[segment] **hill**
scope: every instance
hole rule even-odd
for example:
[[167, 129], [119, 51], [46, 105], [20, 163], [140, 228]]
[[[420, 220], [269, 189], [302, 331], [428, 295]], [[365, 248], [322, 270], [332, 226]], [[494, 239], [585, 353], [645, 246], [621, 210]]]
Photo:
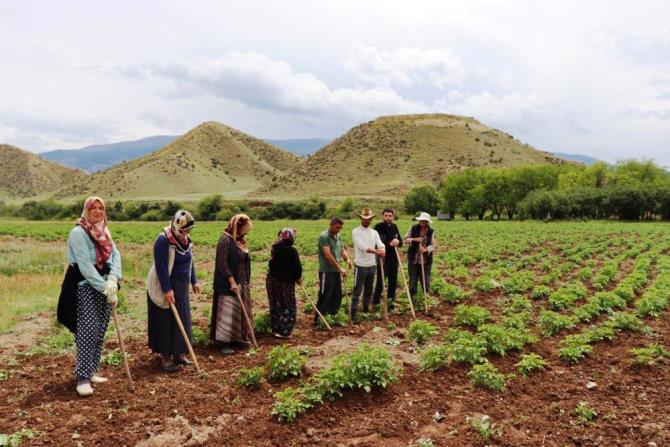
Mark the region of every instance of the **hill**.
[[86, 185], [71, 185], [57, 192], [58, 198], [80, 196], [92, 192], [111, 198], [124, 198], [150, 199], [171, 198], [180, 200], [198, 198], [209, 194], [220, 193], [230, 198], [239, 197], [269, 184], [301, 160], [299, 157], [232, 128], [216, 122], [205, 122], [159, 150], [134, 160], [128, 161], [92, 175]]
[[599, 159], [585, 155], [579, 154], [569, 154], [565, 153], [555, 152], [553, 154], [558, 157], [566, 160], [578, 162], [583, 164], [589, 166], [601, 161]]
[[263, 141], [278, 147], [282, 148], [300, 156], [307, 156], [312, 154], [332, 141], [332, 139], [316, 138], [312, 138], [308, 139], [273, 139], [275, 140], [267, 139]]
[[3, 168], [3, 174], [0, 178], [0, 199], [24, 198], [44, 195], [58, 189], [67, 184], [81, 184], [87, 175], [82, 171], [69, 168], [49, 161], [27, 151], [8, 145], [0, 144], [0, 164]]
[[381, 117], [375, 120], [355, 127], [312, 155], [262, 192], [269, 196], [278, 197], [289, 194], [307, 197], [312, 195], [325, 196], [369, 196], [395, 198], [419, 182], [438, 183], [445, 174], [456, 172], [472, 167], [504, 167], [522, 164], [552, 163], [561, 164], [569, 163], [547, 152], [537, 150], [517, 140], [511, 135], [486, 126], [472, 118], [442, 114], [406, 115]]
[[168, 136], [161, 135], [157, 136], [148, 137], [137, 140], [106, 144], [88, 146], [80, 149], [64, 150], [62, 149], [43, 152], [39, 154], [42, 158], [67, 166], [84, 170], [90, 173], [100, 171], [119, 163], [123, 161], [128, 161], [148, 154], [174, 141], [179, 136]]

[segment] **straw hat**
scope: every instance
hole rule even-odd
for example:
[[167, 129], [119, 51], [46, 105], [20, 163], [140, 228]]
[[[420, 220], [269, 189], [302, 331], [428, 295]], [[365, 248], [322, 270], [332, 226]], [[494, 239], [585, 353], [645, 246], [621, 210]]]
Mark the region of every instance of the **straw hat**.
[[415, 220], [420, 221], [426, 221], [430, 223], [433, 223], [431, 219], [431, 217], [429, 213], [425, 212], [421, 212], [419, 216], [415, 218]]
[[358, 214], [359, 217], [363, 219], [370, 219], [374, 217], [375, 217], [375, 215], [371, 209], [366, 207], [362, 209], [361, 213]]

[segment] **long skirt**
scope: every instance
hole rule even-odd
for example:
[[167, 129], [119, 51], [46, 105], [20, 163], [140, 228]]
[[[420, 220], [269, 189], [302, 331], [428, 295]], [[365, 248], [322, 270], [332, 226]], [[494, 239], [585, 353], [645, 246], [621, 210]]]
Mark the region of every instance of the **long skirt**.
[[[188, 350], [171, 309], [164, 309], [154, 304], [148, 296], [148, 342], [149, 346], [154, 353], [159, 353], [166, 356], [175, 355], [186, 354]], [[175, 307], [190, 341], [192, 342], [190, 305], [189, 292], [189, 285], [187, 281], [170, 278], [174, 293], [175, 299]]]
[[296, 323], [296, 308], [295, 285], [293, 282], [288, 283], [280, 280], [272, 276], [268, 275], [266, 279], [266, 286], [269, 303], [271, 322], [273, 333], [285, 336], [290, 335]]
[[[218, 296], [218, 303], [216, 319], [215, 340], [219, 342], [226, 343], [238, 342], [249, 343], [251, 339], [251, 335], [237, 296], [223, 295]], [[240, 295], [245, 307], [249, 319], [253, 322], [252, 305], [250, 295], [250, 289], [249, 284], [239, 283], [240, 291]]]
[[104, 340], [104, 336], [110, 319], [111, 307], [107, 302], [105, 295], [94, 289], [86, 283], [77, 287], [77, 315], [76, 348], [76, 358], [75, 373], [78, 379], [89, 379], [98, 371]]

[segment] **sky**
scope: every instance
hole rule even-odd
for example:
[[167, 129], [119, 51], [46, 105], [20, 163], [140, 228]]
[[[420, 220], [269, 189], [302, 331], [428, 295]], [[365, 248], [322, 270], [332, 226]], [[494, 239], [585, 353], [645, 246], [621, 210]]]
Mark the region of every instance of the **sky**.
[[260, 138], [335, 138], [356, 125], [383, 115], [414, 113], [448, 113], [470, 116], [545, 151], [586, 154], [610, 162], [630, 158], [652, 159], [664, 166], [670, 165], [670, 1], [448, 1], [314, 1], [119, 1], [115, 2], [0, 0], [0, 141], [34, 152], [136, 139], [157, 134], [179, 135], [207, 120], [221, 122]]

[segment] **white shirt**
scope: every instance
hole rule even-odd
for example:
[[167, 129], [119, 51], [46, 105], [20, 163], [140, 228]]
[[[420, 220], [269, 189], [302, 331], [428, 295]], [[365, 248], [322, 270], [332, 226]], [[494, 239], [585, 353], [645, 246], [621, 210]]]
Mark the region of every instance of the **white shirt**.
[[366, 228], [361, 225], [352, 230], [352, 238], [354, 246], [355, 256], [355, 265], [361, 267], [371, 267], [376, 265], [376, 254], [367, 252], [368, 249], [380, 249], [384, 250], [384, 245], [377, 231], [369, 227]]

